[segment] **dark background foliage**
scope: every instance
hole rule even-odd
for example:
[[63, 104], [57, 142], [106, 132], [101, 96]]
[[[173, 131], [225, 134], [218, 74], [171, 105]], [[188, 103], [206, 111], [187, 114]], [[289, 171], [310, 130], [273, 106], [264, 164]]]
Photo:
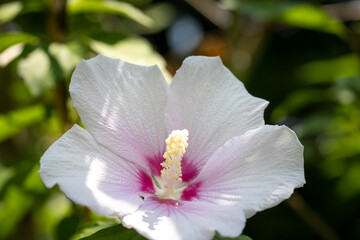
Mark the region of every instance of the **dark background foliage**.
[[0, 8], [0, 239], [77, 239], [118, 223], [118, 220], [97, 216], [87, 209], [73, 204], [56, 188], [47, 190], [38, 176], [39, 160], [44, 151], [70, 127], [80, 121], [68, 94], [68, 85], [72, 71], [82, 58], [89, 59], [98, 53], [140, 64], [158, 64], [170, 80], [187, 55], [220, 55], [224, 63], [244, 83], [251, 94], [269, 100], [270, 104], [265, 113], [267, 124], [284, 124], [292, 128], [297, 134], [305, 148], [305, 172], [307, 183], [303, 188], [297, 189], [290, 199], [271, 209], [258, 213], [248, 220], [244, 233], [254, 239], [360, 239], [360, 79], [359, 75], [360, 33], [360, 1], [222, 0], [189, 0], [183, 1], [131, 0], [123, 1], [73, 0], [20, 0], [16, 1], [1, 1]]

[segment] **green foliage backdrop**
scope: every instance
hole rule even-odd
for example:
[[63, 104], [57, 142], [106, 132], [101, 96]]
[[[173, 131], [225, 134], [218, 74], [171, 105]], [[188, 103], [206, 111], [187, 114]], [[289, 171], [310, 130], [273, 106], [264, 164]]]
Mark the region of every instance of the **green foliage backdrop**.
[[[75, 123], [82, 124], [68, 94], [68, 86], [72, 72], [81, 59], [88, 59], [99, 53], [107, 56], [145, 65], [158, 64], [169, 82], [185, 56], [194, 54], [209, 55], [220, 55], [223, 61], [245, 84], [251, 94], [269, 100], [270, 104], [265, 113], [266, 122], [270, 124], [286, 124], [296, 132], [305, 148], [305, 172], [307, 184], [286, 201], [276, 207], [257, 214], [248, 220], [244, 233], [254, 239], [360, 239], [360, 18], [360, 14], [352, 14], [350, 7], [358, 1], [224, 0], [220, 1], [208, 0], [199, 5], [195, 0], [180, 1], [132, 0], [121, 1], [111, 0], [21, 0], [17, 1], [1, 1], [0, 6], [0, 239], [112, 239], [108, 233], [118, 232], [118, 236], [131, 239], [143, 239], [133, 231], [127, 231], [119, 225], [119, 221], [98, 216], [87, 209], [72, 203], [57, 188], [47, 189], [37, 174], [40, 157], [48, 147]], [[169, 35], [184, 16], [191, 18], [199, 27], [196, 33], [200, 40], [196, 42], [191, 34], [185, 38], [172, 44]], [[193, 47], [178, 54], [182, 43], [194, 43]], [[248, 239], [244, 236], [238, 239]]]

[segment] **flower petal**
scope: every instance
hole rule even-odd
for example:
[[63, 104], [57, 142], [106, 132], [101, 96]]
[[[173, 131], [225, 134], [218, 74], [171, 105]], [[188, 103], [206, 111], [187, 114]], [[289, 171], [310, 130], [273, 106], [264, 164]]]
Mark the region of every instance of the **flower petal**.
[[124, 217], [122, 221], [123, 225], [129, 228], [135, 228], [141, 234], [149, 239], [164, 240], [170, 239], [175, 240], [205, 240], [212, 239], [217, 230], [221, 235], [229, 237], [235, 237], [241, 234], [245, 224], [245, 218], [241, 207], [237, 205], [220, 205], [196, 201], [192, 202], [186, 201], [179, 201], [177, 206], [169, 201], [167, 204], [164, 200], [153, 197], [149, 197], [145, 202], [137, 211]]
[[151, 165], [151, 160], [163, 154], [165, 145], [164, 110], [167, 96], [166, 95], [167, 84], [161, 72], [157, 66], [149, 66], [151, 67], [140, 66], [98, 55], [98, 56], [89, 60], [83, 60], [76, 68], [71, 79], [70, 88], [71, 97], [84, 125], [94, 138], [100, 143], [118, 155], [125, 159], [136, 162], [142, 165]]
[[98, 144], [90, 134], [79, 126], [77, 124], [67, 132], [46, 151], [40, 161], [40, 168], [39, 173], [43, 181], [48, 188], [58, 184], [63, 192], [72, 200], [77, 203], [88, 207], [93, 211], [100, 215], [121, 217], [125, 214], [133, 213], [144, 201], [137, 195], [148, 196], [152, 192], [143, 187], [149, 188], [148, 181], [143, 175], [141, 168], [129, 162], [123, 160], [102, 146]]
[[246, 131], [264, 125], [263, 112], [268, 103], [267, 101], [251, 96], [246, 90], [243, 85], [222, 63], [219, 57], [189, 57], [184, 61], [182, 66], [176, 73], [168, 91], [168, 100], [165, 111], [165, 122], [168, 133], [175, 129], [187, 129], [189, 132], [189, 145], [183, 162], [184, 174], [186, 174], [186, 168], [194, 168], [198, 170], [205, 162], [207, 158], [227, 141], [233, 137], [241, 135]]
[[250, 217], [256, 212], [276, 205], [285, 199], [289, 198], [295, 188], [302, 186], [305, 182], [304, 175], [303, 152], [303, 147], [296, 137], [295, 133], [285, 126], [273, 126], [267, 125], [247, 132], [241, 136], [232, 139], [214, 153], [203, 168], [198, 176], [194, 181], [200, 183], [200, 188], [197, 192], [197, 197], [201, 199], [205, 199], [215, 203], [222, 204], [225, 202], [240, 202], [244, 209], [246, 216]]

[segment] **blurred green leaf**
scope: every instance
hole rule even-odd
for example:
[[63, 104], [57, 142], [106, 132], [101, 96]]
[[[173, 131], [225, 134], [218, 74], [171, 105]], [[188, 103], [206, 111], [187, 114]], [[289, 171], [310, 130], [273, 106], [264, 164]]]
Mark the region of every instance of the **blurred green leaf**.
[[119, 224], [121, 222], [116, 218], [109, 218], [103, 221], [98, 221], [94, 223], [86, 225], [80, 228], [74, 236], [72, 236], [71, 240], [77, 240], [91, 235], [103, 229], [114, 226]]
[[283, 103], [278, 106], [273, 110], [272, 115], [272, 121], [276, 122], [283, 118], [301, 110], [302, 109], [315, 103], [319, 103], [328, 101], [329, 99], [328, 95], [326, 90], [322, 89], [304, 89], [302, 90], [297, 90], [292, 92], [289, 97], [284, 100]]
[[60, 222], [57, 227], [57, 239], [60, 240], [67, 240], [73, 235], [74, 235], [78, 226], [80, 221], [80, 216], [77, 214], [75, 213], [70, 216], [63, 218]]
[[17, 223], [23, 218], [34, 203], [34, 198], [18, 187], [13, 185], [7, 188], [4, 199], [0, 202], [0, 220], [1, 224], [0, 229], [0, 239], [4, 239], [11, 234], [13, 230], [17, 227]]
[[152, 23], [151, 27], [146, 27], [142, 25], [138, 24], [139, 25], [129, 23], [129, 21], [123, 21], [120, 26], [130, 32], [135, 32], [138, 34], [154, 34], [164, 30], [165, 29], [171, 25], [175, 19], [177, 14], [175, 9], [174, 6], [169, 3], [166, 3], [162, 2], [160, 3], [153, 4], [148, 7], [149, 8], [144, 9], [144, 13], [148, 16], [153, 20], [153, 25]]
[[0, 194], [4, 187], [7, 183], [16, 173], [14, 169], [12, 168], [7, 167], [7, 168], [0, 164]]
[[42, 205], [41, 205], [33, 212], [35, 225], [43, 232], [46, 232], [49, 237], [49, 239], [53, 239], [55, 235], [55, 231], [61, 220], [68, 216], [72, 213], [73, 208], [72, 207], [72, 203], [65, 197], [63, 193], [56, 193], [50, 195]]
[[341, 23], [336, 21], [329, 16], [323, 9], [318, 6], [307, 4], [301, 4], [284, 12], [275, 18], [275, 19], [291, 26], [320, 31], [335, 34], [341, 36], [345, 34], [345, 28]]
[[5, 3], [0, 5], [0, 24], [4, 24], [3, 23], [11, 20], [14, 18], [21, 12], [22, 8], [22, 3], [17, 1], [13, 1], [15, 2], [11, 2]]
[[24, 44], [22, 43], [17, 43], [19, 44], [12, 45], [12, 46], [7, 48], [3, 51], [0, 54], [0, 66], [2, 67], [7, 65], [11, 62], [17, 57], [21, 54], [24, 48]]
[[348, 55], [344, 55], [333, 59], [316, 61], [308, 63], [299, 67], [300, 68], [296, 71], [296, 75], [301, 78], [301, 81], [308, 84], [320, 83], [329, 82], [334, 82], [337, 78], [350, 77], [358, 76], [359, 72], [358, 67], [360, 64], [359, 60], [357, 56], [353, 54]]
[[336, 187], [337, 191], [339, 194], [341, 196], [348, 199], [355, 196], [360, 194], [360, 164], [359, 162], [355, 162], [349, 166], [346, 173], [344, 174], [338, 183]]
[[282, 23], [291, 26], [314, 30], [343, 36], [346, 30], [344, 26], [339, 22], [333, 19], [319, 6], [308, 4], [304, 4], [287, 1], [279, 1], [275, 2], [256, 0], [239, 1], [233, 0], [224, 0], [224, 5], [228, 8], [239, 11], [240, 13], [251, 16], [262, 21], [272, 21]]
[[36, 105], [20, 109], [19, 109], [0, 115], [0, 142], [1, 142], [13, 136], [19, 132], [23, 129], [33, 124], [41, 121], [45, 118], [46, 114], [45, 108], [41, 105]]
[[35, 96], [39, 95], [43, 91], [52, 87], [55, 83], [55, 77], [52, 71], [51, 67], [51, 61], [48, 55], [45, 51], [40, 48], [38, 48], [33, 51], [25, 58], [23, 58], [19, 61], [17, 69], [18, 75], [23, 78], [31, 93]]
[[154, 50], [149, 42], [142, 38], [138, 37], [131, 37], [112, 43], [108, 43], [92, 39], [89, 43], [89, 45], [95, 52], [100, 53], [106, 56], [114, 58], [118, 58], [131, 63], [135, 64], [148, 66], [153, 65], [158, 65], [160, 69], [164, 75], [168, 83], [172, 82], [171, 81], [172, 77], [166, 68], [166, 62], [163, 57]]
[[251, 238], [245, 235], [241, 235], [237, 237], [233, 238], [223, 237], [219, 235], [221, 234], [216, 233], [215, 238], [214, 236], [213, 240], [252, 240]]
[[151, 27], [153, 23], [153, 20], [142, 12], [142, 11], [130, 4], [125, 2], [121, 2], [110, 0], [105, 1], [91, 0], [74, 0], [69, 2], [68, 7], [68, 12], [71, 14], [86, 13], [90, 12], [99, 13], [105, 13], [116, 14], [125, 17], [129, 18], [147, 27]]
[[60, 71], [61, 69], [61, 74], [58, 75], [57, 78], [66, 78], [70, 77], [70, 76], [77, 64], [79, 64], [82, 59], [81, 46], [75, 42], [72, 42], [68, 43], [51, 43], [48, 50], [52, 57], [56, 59], [56, 61], [59, 65]]
[[118, 224], [118, 225], [103, 229], [90, 236], [83, 238], [80, 239], [85, 240], [96, 240], [100, 239], [105, 240], [119, 240], [117, 239], [126, 240], [143, 240], [147, 239], [145, 238], [140, 235], [133, 229], [128, 229], [124, 227], [120, 224]]
[[0, 40], [1, 38], [0, 45], [0, 52], [4, 51], [7, 48], [19, 43], [27, 43], [34, 44], [38, 39], [38, 38], [30, 34], [26, 33], [0, 33]]
[[225, 8], [235, 10], [243, 14], [248, 15], [260, 20], [269, 20], [273, 19], [277, 16], [281, 15], [281, 14], [297, 5], [293, 2], [279, 2], [255, 0], [249, 1], [226, 0], [222, 0], [222, 3]]
[[38, 162], [30, 171], [24, 181], [23, 184], [24, 189], [25, 189], [34, 193], [42, 193], [46, 191], [46, 188], [40, 177], [38, 173], [39, 167], [40, 169], [40, 165]]

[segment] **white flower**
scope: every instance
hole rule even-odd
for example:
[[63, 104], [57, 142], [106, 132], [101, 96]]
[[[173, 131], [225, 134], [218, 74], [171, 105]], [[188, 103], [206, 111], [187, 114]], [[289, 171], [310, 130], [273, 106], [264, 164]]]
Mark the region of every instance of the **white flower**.
[[217, 230], [222, 236], [235, 237], [242, 233], [246, 219], [261, 210], [274, 206], [291, 195], [295, 188], [304, 185], [303, 148], [293, 131], [284, 126], [264, 125], [263, 112], [268, 103], [249, 94], [244, 87], [221, 62], [220, 58], [200, 57], [190, 57], [186, 59], [169, 87], [157, 66], [146, 67], [112, 59], [100, 55], [78, 65], [72, 77], [69, 91], [86, 130], [76, 125], [51, 146], [41, 159], [40, 176], [48, 188], [58, 184], [67, 197], [79, 204], [87, 206], [96, 213], [105, 216], [118, 216], [124, 226], [135, 229], [149, 239], [211, 239]]

